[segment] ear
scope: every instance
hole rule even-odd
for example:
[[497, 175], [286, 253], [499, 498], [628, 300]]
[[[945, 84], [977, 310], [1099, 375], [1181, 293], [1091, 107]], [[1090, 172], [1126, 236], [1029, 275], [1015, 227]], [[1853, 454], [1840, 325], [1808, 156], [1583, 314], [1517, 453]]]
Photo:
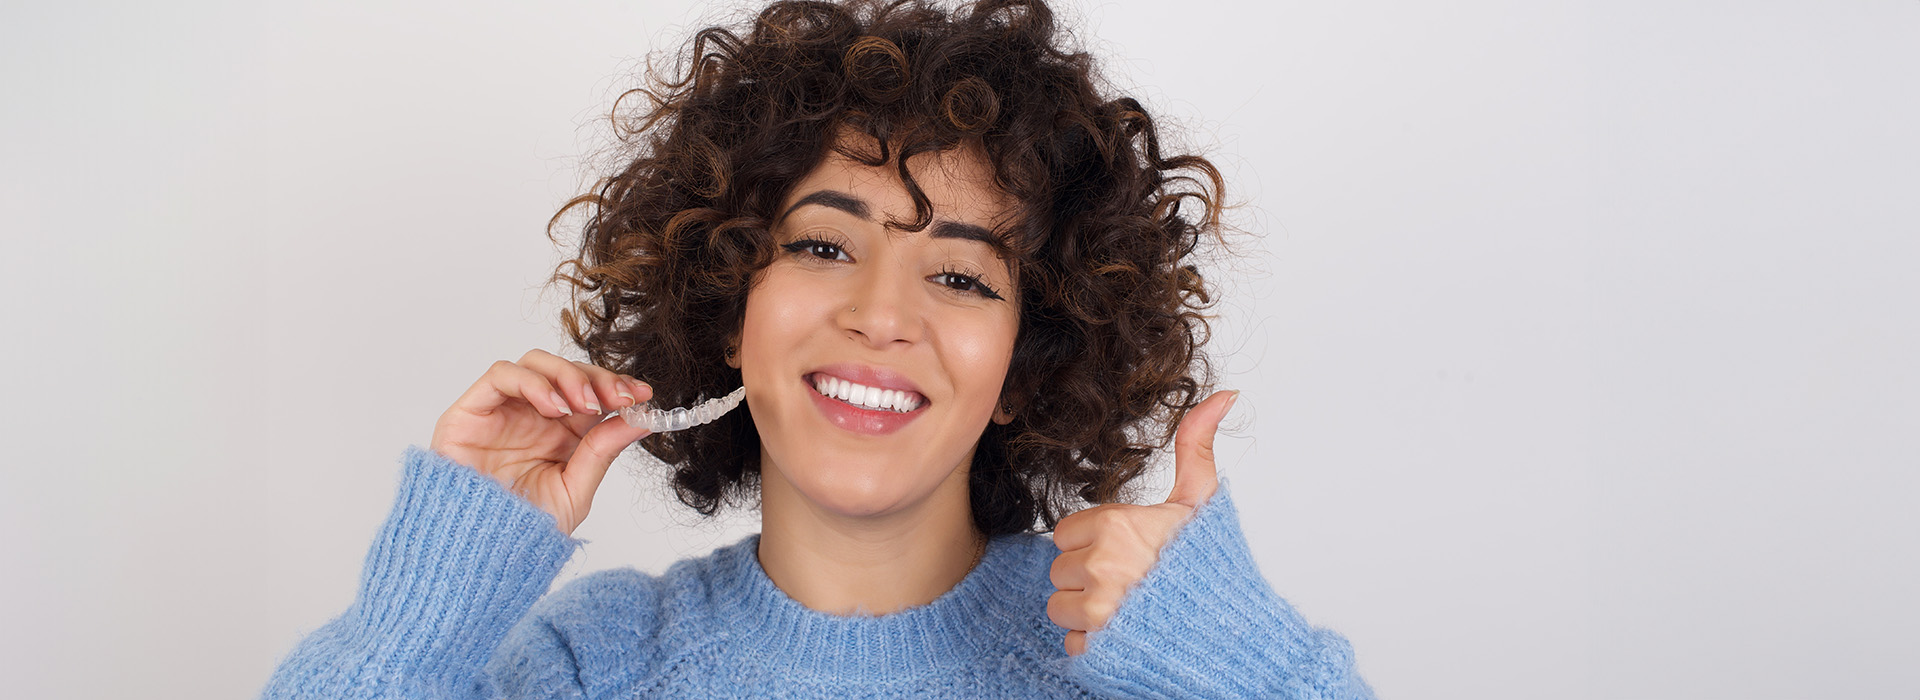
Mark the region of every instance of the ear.
[[1002, 401], [997, 405], [992, 417], [993, 422], [1000, 425], [1006, 425], [1011, 423], [1014, 417], [1014, 411], [1010, 402], [1002, 398]]
[[737, 334], [729, 338], [724, 354], [725, 361], [728, 366], [735, 369], [741, 369], [741, 363], [739, 356], [740, 339]]

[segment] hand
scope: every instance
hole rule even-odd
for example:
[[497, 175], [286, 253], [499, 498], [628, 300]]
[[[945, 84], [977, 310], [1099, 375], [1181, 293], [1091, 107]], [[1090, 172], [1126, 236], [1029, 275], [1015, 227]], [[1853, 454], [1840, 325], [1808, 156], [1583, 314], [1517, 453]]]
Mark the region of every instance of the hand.
[[651, 386], [593, 365], [570, 361], [535, 348], [516, 362], [497, 361], [438, 419], [430, 444], [430, 448], [491, 478], [555, 517], [559, 529], [570, 536], [588, 514], [594, 493], [615, 457], [627, 446], [650, 432], [628, 426], [624, 419], [602, 420], [614, 411], [652, 398]]
[[1069, 656], [1085, 653], [1087, 632], [1101, 629], [1117, 610], [1130, 588], [1156, 566], [1161, 548], [1183, 527], [1198, 507], [1212, 497], [1218, 485], [1213, 445], [1218, 426], [1237, 398], [1238, 391], [1224, 391], [1213, 394], [1187, 413], [1175, 433], [1175, 480], [1167, 501], [1159, 505], [1102, 504], [1072, 514], [1057, 522], [1053, 540], [1062, 553], [1055, 558], [1049, 577], [1058, 590], [1050, 597], [1047, 610], [1050, 620], [1068, 630], [1063, 643]]

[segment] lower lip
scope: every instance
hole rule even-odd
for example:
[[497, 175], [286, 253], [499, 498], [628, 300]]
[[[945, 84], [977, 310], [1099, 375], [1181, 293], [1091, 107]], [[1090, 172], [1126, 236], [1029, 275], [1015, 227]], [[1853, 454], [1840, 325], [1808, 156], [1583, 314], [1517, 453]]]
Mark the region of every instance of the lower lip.
[[806, 389], [812, 400], [829, 422], [842, 429], [866, 435], [886, 435], [896, 432], [918, 417], [926, 407], [925, 403], [911, 411], [902, 413], [889, 410], [872, 410], [859, 407], [821, 394], [803, 377], [803, 382], [807, 383]]

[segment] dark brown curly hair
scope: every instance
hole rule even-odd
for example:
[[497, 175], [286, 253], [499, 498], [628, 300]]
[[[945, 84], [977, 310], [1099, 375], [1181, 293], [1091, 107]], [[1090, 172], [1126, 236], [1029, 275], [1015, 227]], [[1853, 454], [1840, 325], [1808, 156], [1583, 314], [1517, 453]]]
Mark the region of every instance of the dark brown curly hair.
[[[1017, 201], [1011, 224], [1001, 227], [999, 252], [1016, 272], [1021, 320], [1002, 396], [1016, 411], [1011, 425], [987, 424], [969, 469], [973, 524], [989, 535], [1050, 529], [1080, 504], [1118, 501], [1211, 380], [1204, 354], [1210, 293], [1193, 263], [1199, 246], [1220, 231], [1222, 177], [1202, 156], [1163, 154], [1154, 120], [1136, 99], [1104, 95], [1092, 57], [1067, 46], [1070, 40], [1041, 0], [981, 0], [952, 11], [920, 0], [842, 2], [774, 1], [740, 32], [720, 26], [699, 30], [669, 68], [647, 70], [645, 86], [626, 92], [612, 109], [616, 133], [626, 148], [622, 168], [567, 204], [549, 222], [549, 236], [571, 212], [584, 222], [576, 258], [563, 263], [552, 279], [569, 284], [574, 306], [561, 314], [568, 333], [593, 363], [650, 382], [658, 404], [683, 405], [735, 389], [742, 377], [721, 358], [741, 322], [755, 274], [773, 261], [772, 219], [792, 187], [834, 151], [876, 167], [892, 162], [917, 208], [917, 221], [893, 223], [915, 231], [931, 223], [931, 204], [905, 167], [909, 156], [974, 147], [990, 162], [995, 184]], [[760, 447], [748, 406], [704, 427], [644, 437], [642, 447], [673, 469], [672, 481], [680, 500], [705, 515], [758, 500]], [[871, 137], [879, 149], [849, 149], [835, 140], [844, 128]], [[630, 98], [645, 98], [636, 112], [620, 107]]]

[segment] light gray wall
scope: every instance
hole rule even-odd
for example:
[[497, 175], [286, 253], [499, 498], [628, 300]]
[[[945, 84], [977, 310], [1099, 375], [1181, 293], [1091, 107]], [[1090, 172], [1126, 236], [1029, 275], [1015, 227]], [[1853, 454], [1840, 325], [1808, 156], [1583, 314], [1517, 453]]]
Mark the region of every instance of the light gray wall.
[[[1075, 8], [1114, 73], [1227, 168], [1241, 226], [1259, 235], [1230, 268], [1217, 344], [1226, 385], [1246, 390], [1222, 454], [1266, 577], [1309, 618], [1351, 638], [1366, 678], [1391, 698], [1919, 698], [1920, 482], [1920, 281], [1920, 2], [1221, 2], [1077, 4]], [[293, 642], [347, 606], [370, 537], [390, 505], [403, 446], [427, 441], [434, 419], [491, 361], [559, 345], [556, 295], [539, 290], [559, 253], [541, 235], [546, 217], [581, 186], [581, 158], [601, 145], [594, 125], [641, 55], [684, 36], [704, 12], [692, 3], [74, 3], [11, 3], [0, 11], [0, 314], [5, 467], [0, 483], [0, 672], [10, 697], [251, 697]], [[567, 575], [630, 564], [653, 572], [754, 530], [751, 516], [702, 526], [638, 463], [607, 481]]]

